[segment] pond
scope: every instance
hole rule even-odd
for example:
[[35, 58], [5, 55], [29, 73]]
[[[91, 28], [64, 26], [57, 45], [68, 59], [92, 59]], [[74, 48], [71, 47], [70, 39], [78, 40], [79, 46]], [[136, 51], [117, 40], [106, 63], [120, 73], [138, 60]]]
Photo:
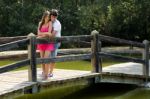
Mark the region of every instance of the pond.
[[88, 86], [86, 85], [76, 85], [64, 86], [57, 88], [52, 88], [45, 91], [43, 91], [39, 93], [30, 95], [26, 95], [16, 98], [17, 99], [150, 99], [150, 89], [148, 88], [140, 88], [134, 85], [120, 84], [106, 83], [102, 83], [100, 84], [96, 84]]

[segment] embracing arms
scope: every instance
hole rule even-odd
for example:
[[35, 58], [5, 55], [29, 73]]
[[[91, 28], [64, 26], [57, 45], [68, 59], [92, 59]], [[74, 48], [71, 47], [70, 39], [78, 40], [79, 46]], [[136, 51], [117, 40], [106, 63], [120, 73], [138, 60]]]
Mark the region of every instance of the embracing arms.
[[52, 37], [52, 32], [51, 34], [52, 30], [52, 22], [50, 20], [49, 25], [48, 32], [40, 32], [40, 24], [42, 23], [39, 23], [38, 28], [38, 36], [39, 38], [46, 37]]

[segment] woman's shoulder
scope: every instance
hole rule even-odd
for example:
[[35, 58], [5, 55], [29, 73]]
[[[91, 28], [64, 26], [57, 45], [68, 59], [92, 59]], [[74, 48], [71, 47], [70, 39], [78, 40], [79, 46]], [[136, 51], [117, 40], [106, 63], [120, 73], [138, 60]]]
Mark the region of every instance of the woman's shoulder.
[[49, 21], [49, 25], [52, 25], [52, 21]]

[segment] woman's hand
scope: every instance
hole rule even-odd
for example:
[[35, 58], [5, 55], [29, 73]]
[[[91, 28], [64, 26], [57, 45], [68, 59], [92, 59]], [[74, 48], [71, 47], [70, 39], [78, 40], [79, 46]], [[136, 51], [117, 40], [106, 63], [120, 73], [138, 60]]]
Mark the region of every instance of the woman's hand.
[[44, 33], [38, 33], [38, 37], [46, 37], [46, 34]]

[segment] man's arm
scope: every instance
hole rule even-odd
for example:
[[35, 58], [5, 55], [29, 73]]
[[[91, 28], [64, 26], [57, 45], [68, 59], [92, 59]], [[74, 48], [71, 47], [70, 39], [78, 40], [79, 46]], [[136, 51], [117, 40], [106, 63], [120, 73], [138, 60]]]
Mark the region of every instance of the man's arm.
[[57, 32], [58, 31], [53, 30], [52, 35], [51, 37], [55, 37]]

